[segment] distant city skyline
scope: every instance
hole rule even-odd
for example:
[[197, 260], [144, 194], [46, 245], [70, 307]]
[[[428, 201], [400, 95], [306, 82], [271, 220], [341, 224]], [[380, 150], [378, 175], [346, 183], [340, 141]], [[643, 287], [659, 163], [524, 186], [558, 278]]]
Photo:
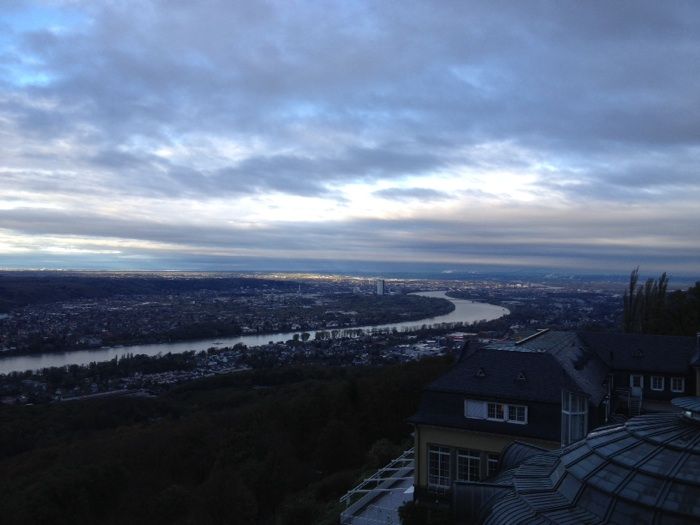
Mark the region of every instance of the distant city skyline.
[[640, 264], [643, 274], [700, 275], [700, 4], [691, 1], [579, 2], [300, 2], [38, 1], [8, 0], [0, 14], [0, 268], [191, 270], [278, 270], [463, 272], [489, 269], [624, 274]]

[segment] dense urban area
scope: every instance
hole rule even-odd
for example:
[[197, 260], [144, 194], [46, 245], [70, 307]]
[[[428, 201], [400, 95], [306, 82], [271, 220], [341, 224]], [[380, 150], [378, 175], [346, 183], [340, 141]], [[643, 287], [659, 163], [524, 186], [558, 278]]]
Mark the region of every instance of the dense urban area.
[[[394, 279], [382, 281], [382, 294], [377, 293], [377, 279], [301, 274], [232, 275], [225, 274], [106, 274], [8, 272], [0, 276], [1, 313], [0, 324], [0, 349], [3, 355], [47, 353], [142, 342], [153, 343], [293, 331], [299, 332], [287, 341], [248, 348], [240, 343], [234, 347], [213, 346], [206, 351], [151, 356], [128, 355], [106, 362], [13, 373], [0, 376], [0, 398], [3, 403], [39, 403], [108, 395], [152, 395], [177, 383], [237, 371], [302, 364], [340, 366], [384, 365], [448, 353], [462, 346], [466, 337], [499, 338], [518, 331], [539, 328], [609, 330], [620, 325], [622, 284], [609, 282], [497, 280], [484, 278], [465, 281], [434, 279]], [[421, 319], [450, 312], [454, 305], [447, 300], [409, 295], [418, 290], [448, 290], [448, 296], [501, 305], [511, 312], [505, 317], [468, 326], [450, 325], [414, 332], [356, 330], [352, 327]]]
[[[17, 299], [16, 306], [5, 313], [0, 320], [0, 352], [19, 353], [34, 353], [109, 346], [120, 344], [200, 339], [238, 335], [340, 328], [419, 319], [449, 312], [451, 303], [398, 293], [380, 296], [365, 292], [361, 286], [343, 281], [304, 282], [264, 279], [168, 277], [122, 276], [109, 278], [92, 276], [72, 279], [65, 283], [59, 278], [47, 279], [46, 286], [55, 287], [68, 297], [63, 301], [33, 299], [32, 303], [24, 305]], [[25, 282], [10, 281], [0, 279], [0, 293], [11, 287], [18, 296]], [[93, 292], [84, 287], [92, 284], [97, 288]]]

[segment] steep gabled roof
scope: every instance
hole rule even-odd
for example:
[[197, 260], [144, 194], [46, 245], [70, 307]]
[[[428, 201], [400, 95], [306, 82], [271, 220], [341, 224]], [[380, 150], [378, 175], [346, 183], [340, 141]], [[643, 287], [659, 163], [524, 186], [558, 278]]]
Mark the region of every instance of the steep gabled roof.
[[639, 334], [578, 332], [578, 335], [585, 345], [596, 353], [612, 370], [624, 370], [673, 374], [687, 374], [693, 356], [697, 349], [696, 338], [692, 337]]
[[450, 370], [429, 385], [425, 390], [469, 395], [479, 398], [486, 398], [561, 403], [561, 389], [565, 389], [589, 395], [563, 368], [560, 362], [551, 354], [543, 353], [495, 350], [480, 348], [466, 356]]
[[515, 359], [514, 354], [547, 355], [553, 358], [575, 386], [566, 389], [588, 395], [596, 405], [601, 402], [606, 392], [603, 386], [609, 370], [604, 361], [594, 352], [587, 347], [575, 332], [541, 330], [519, 341], [502, 341], [488, 344], [484, 347], [495, 352], [508, 352], [507, 359], [504, 355], [500, 356], [509, 362]]

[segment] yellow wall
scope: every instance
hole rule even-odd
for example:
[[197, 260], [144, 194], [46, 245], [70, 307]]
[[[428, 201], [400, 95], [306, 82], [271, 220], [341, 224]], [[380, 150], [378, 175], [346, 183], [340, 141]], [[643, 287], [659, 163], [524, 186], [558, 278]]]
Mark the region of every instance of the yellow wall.
[[465, 448], [482, 451], [481, 472], [483, 478], [486, 474], [486, 454], [491, 453], [500, 454], [504, 447], [515, 441], [520, 441], [551, 449], [560, 448], [561, 443], [524, 437], [517, 437], [510, 435], [496, 434], [421, 425], [415, 427], [415, 485], [423, 487], [427, 486], [428, 458], [427, 450], [429, 445], [436, 445], [454, 448]]

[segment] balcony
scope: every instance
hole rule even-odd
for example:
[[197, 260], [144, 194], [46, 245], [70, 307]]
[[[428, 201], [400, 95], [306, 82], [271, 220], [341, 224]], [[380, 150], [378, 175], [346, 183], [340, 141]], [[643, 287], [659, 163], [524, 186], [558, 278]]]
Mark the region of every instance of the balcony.
[[346, 509], [341, 514], [340, 521], [341, 525], [401, 525], [398, 510], [404, 503], [412, 499], [413, 495], [414, 465], [414, 451], [412, 447], [349, 491], [340, 499], [340, 503], [345, 503]]

